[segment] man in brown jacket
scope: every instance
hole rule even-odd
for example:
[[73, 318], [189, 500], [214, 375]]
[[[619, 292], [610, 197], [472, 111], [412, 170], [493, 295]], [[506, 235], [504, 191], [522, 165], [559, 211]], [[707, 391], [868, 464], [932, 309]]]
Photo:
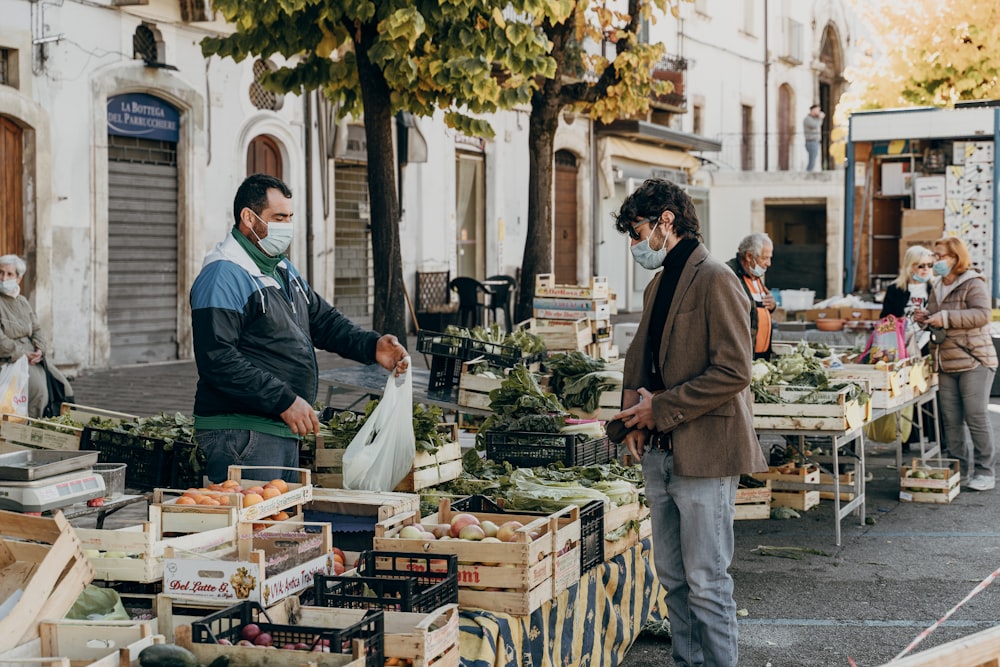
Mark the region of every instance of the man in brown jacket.
[[630, 234], [633, 258], [647, 269], [664, 268], [646, 287], [643, 316], [626, 357], [623, 388], [623, 411], [616, 416], [632, 429], [624, 438], [630, 452], [642, 462], [653, 530], [655, 568], [659, 579], [666, 589], [675, 665], [729, 667], [738, 664], [736, 608], [733, 596], [733, 581], [728, 571], [734, 551], [735, 496], [740, 474], [766, 470], [766, 464], [753, 428], [750, 384], [752, 356], [749, 320], [750, 303], [732, 270], [712, 258], [700, 241], [699, 222], [691, 199], [680, 187], [663, 179], [649, 179], [624, 201], [616, 217], [617, 231]]

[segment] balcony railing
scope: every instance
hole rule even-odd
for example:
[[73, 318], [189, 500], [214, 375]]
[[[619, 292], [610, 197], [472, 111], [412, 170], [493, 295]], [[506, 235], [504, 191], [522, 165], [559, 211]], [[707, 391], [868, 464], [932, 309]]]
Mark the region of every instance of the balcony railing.
[[673, 86], [672, 91], [665, 94], [651, 95], [653, 107], [657, 109], [679, 113], [685, 113], [687, 109], [687, 102], [685, 94], [685, 81], [687, 66], [687, 61], [681, 57], [666, 57], [653, 67], [653, 76], [654, 80], [670, 82]]
[[[764, 171], [765, 133], [754, 133], [747, 135], [740, 133], [722, 133], [714, 137], [722, 144], [722, 150], [713, 155], [705, 155], [725, 170]], [[787, 136], [787, 148], [782, 145], [782, 137], [777, 133], [766, 134], [769, 155], [767, 171], [791, 171], [804, 172], [808, 164], [808, 157], [803, 136], [801, 132]], [[833, 165], [828, 154], [828, 142], [825, 136], [821, 142], [821, 149], [816, 170], [831, 169]]]

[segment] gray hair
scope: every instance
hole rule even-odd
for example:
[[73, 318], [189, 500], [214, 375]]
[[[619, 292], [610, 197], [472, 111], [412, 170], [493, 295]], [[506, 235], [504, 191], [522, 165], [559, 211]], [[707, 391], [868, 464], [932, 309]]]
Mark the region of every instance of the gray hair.
[[9, 254], [0, 256], [0, 266], [8, 265], [14, 267], [18, 278], [22, 278], [25, 273], [27, 268], [24, 260], [17, 255], [13, 254]]
[[765, 246], [773, 246], [773, 242], [767, 234], [763, 232], [755, 232], [743, 238], [738, 247], [738, 255], [741, 256], [746, 253], [750, 253], [754, 257], [760, 257]]

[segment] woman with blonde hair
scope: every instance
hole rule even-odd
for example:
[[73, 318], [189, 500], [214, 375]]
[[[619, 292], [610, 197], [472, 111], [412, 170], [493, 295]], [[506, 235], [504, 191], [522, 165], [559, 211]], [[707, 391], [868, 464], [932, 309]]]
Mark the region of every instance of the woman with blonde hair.
[[935, 259], [934, 252], [923, 246], [918, 245], [910, 247], [906, 252], [897, 277], [887, 288], [880, 317], [881, 318], [891, 314], [898, 318], [911, 317], [916, 310], [926, 308]]
[[[991, 301], [985, 278], [971, 267], [970, 255], [965, 243], [957, 237], [946, 237], [934, 242], [936, 260], [932, 271], [941, 278], [931, 289], [926, 310], [918, 310], [914, 316], [918, 322], [944, 330], [944, 341], [935, 346], [939, 375], [939, 403], [944, 430], [944, 442], [950, 456], [959, 460], [962, 474], [968, 479], [967, 488], [978, 491], [988, 491], [995, 487], [995, 456], [988, 408], [991, 388], [998, 361], [989, 330], [991, 318]], [[973, 442], [971, 456], [964, 431], [967, 425]]]

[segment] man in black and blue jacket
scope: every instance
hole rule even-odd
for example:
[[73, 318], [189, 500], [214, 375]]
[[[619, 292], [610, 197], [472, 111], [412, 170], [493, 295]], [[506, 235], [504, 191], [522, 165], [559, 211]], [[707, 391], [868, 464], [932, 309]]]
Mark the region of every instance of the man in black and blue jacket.
[[[199, 373], [194, 410], [197, 443], [207, 457], [207, 475], [214, 483], [226, 479], [229, 465], [298, 467], [299, 436], [318, 432], [319, 423], [312, 405], [318, 392], [317, 347], [362, 363], [376, 363], [397, 373], [405, 371], [410, 358], [395, 336], [363, 330], [314, 292], [284, 254], [293, 235], [291, 191], [280, 179], [257, 173], [241, 183], [234, 200], [234, 228], [208, 255], [190, 294], [195, 358]], [[294, 473], [277, 471], [269, 477], [261, 470], [262, 478], [284, 477], [288, 481], [299, 481]]]

